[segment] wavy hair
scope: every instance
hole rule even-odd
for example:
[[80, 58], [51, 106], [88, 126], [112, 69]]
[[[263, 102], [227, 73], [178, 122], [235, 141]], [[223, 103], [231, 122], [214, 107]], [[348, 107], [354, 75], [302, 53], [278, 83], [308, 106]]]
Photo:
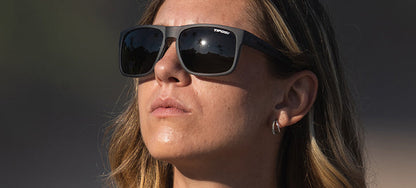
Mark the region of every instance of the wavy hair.
[[[279, 187], [366, 187], [364, 162], [362, 156], [363, 150], [362, 131], [357, 120], [355, 106], [343, 72], [339, 57], [333, 29], [326, 12], [318, 0], [252, 0], [247, 8], [250, 23], [259, 26], [257, 32], [261, 37], [286, 54], [293, 60], [291, 71], [280, 71], [284, 69], [275, 68], [276, 74], [285, 77], [302, 70], [309, 70], [316, 74], [319, 84], [316, 101], [307, 115], [299, 122], [286, 128], [281, 145], [281, 151], [278, 158]], [[131, 97], [129, 105], [110, 128], [112, 133], [109, 145], [108, 155], [111, 171], [108, 177], [114, 186], [121, 187], [171, 187], [173, 183], [173, 170], [172, 165], [155, 159], [150, 155], [142, 139], [140, 131], [137, 99], [137, 88], [138, 80], [134, 79], [133, 83], [134, 93]], [[164, 0], [153, 0], [148, 5], [139, 24], [151, 24]]]

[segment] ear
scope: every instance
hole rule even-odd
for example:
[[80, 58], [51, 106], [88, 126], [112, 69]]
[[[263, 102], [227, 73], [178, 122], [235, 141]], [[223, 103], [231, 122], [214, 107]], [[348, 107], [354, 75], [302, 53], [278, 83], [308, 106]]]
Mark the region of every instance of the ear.
[[278, 121], [280, 127], [284, 127], [295, 124], [303, 118], [307, 114], [314, 103], [318, 87], [318, 80], [316, 76], [313, 72], [309, 71], [302, 71], [293, 75], [286, 80], [286, 84], [283, 101], [280, 101], [275, 107], [275, 114]]

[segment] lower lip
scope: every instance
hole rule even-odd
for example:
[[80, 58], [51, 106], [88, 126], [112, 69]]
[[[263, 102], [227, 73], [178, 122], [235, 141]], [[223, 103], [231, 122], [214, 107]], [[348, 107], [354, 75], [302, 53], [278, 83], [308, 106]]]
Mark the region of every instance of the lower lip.
[[162, 117], [177, 116], [184, 115], [188, 113], [184, 111], [184, 110], [176, 108], [165, 108], [159, 107], [161, 108], [156, 108], [151, 114], [157, 117]]

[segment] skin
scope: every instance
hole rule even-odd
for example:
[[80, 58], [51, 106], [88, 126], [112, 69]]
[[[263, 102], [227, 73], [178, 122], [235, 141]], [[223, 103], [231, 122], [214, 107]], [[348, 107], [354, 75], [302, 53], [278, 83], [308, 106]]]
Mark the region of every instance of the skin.
[[[317, 81], [313, 74], [306, 71], [295, 75], [287, 79], [278, 79], [270, 73], [268, 63], [261, 52], [244, 46], [240, 55], [240, 59], [234, 72], [226, 76], [214, 77], [197, 77], [186, 72], [181, 66], [173, 42], [161, 60], [156, 63], [153, 74], [140, 79], [138, 97], [141, 132], [146, 145], [153, 157], [166, 161], [174, 165], [174, 187], [277, 187], [277, 155], [279, 151], [279, 143], [284, 131], [278, 136], [272, 135], [271, 126], [273, 120], [277, 119], [282, 127], [288, 126], [300, 120], [307, 112], [311, 106], [315, 97]], [[154, 21], [155, 25], [175, 26], [199, 23], [220, 24], [240, 28], [256, 34], [255, 29], [247, 20], [247, 16], [245, 11], [246, 1], [220, 0], [167, 0], [161, 7]], [[151, 109], [155, 101], [167, 99], [171, 100], [182, 105], [186, 110], [175, 109], [171, 110], [162, 109], [160, 113], [156, 113]]]

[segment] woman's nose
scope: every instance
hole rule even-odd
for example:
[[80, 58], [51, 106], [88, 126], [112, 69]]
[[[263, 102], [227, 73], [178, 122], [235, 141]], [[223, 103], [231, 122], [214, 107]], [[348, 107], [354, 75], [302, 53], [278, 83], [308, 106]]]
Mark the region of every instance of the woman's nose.
[[176, 42], [172, 42], [165, 52], [160, 60], [156, 63], [154, 68], [155, 78], [159, 85], [168, 84], [174, 84], [178, 86], [185, 86], [191, 83], [191, 78], [189, 73], [183, 68], [181, 64], [178, 56], [176, 52]]

